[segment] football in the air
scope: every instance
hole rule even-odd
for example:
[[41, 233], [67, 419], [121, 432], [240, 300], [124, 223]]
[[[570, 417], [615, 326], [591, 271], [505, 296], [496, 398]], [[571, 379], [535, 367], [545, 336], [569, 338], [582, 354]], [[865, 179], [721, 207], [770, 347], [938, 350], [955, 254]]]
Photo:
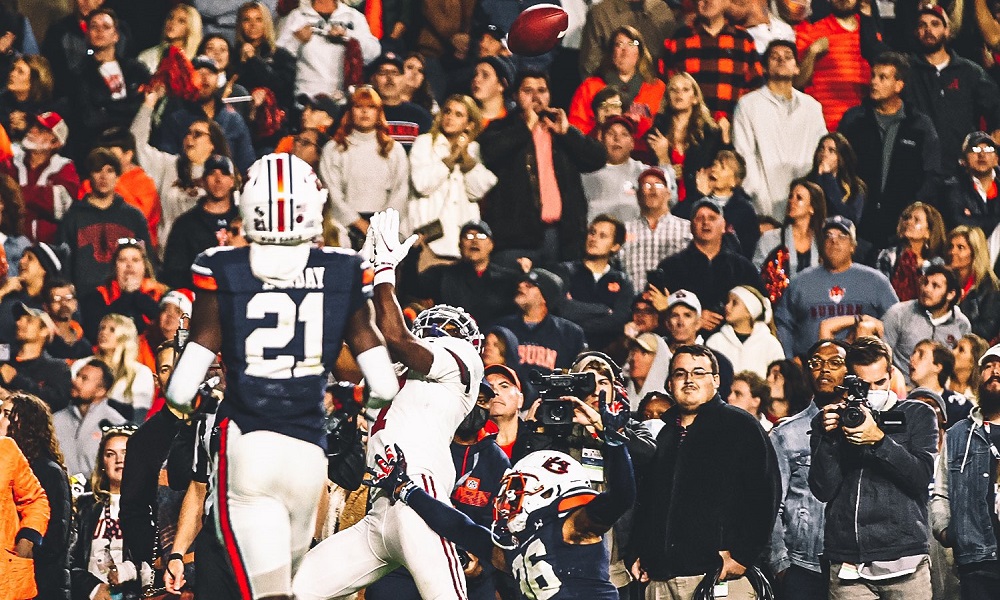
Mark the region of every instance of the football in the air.
[[512, 53], [523, 56], [537, 56], [545, 53], [553, 49], [568, 29], [568, 14], [559, 6], [552, 4], [537, 4], [522, 11], [511, 25], [507, 39], [507, 46]]

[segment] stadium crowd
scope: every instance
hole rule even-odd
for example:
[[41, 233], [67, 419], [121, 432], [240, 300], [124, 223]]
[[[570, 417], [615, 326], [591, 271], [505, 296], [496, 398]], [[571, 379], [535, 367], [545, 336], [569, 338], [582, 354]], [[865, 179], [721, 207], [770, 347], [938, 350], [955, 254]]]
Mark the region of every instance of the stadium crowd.
[[[623, 599], [691, 599], [705, 574], [720, 580], [713, 597], [761, 598], [760, 573], [780, 599], [1000, 599], [1000, 356], [1000, 1], [966, 0], [926, 4], [909, 0], [560, 0], [571, 23], [559, 46], [541, 57], [511, 55], [505, 37], [517, 14], [538, 0], [73, 0], [67, 15], [52, 2], [4, 0], [0, 7], [0, 308], [0, 476], [1, 600], [117, 600], [180, 593], [203, 600], [241, 598], [212, 519], [212, 415], [183, 415], [164, 403], [164, 391], [184, 340], [198, 285], [194, 258], [213, 247], [241, 247], [257, 216], [240, 213], [240, 189], [257, 157], [289, 152], [311, 166], [328, 192], [321, 244], [361, 250], [373, 214], [394, 208], [418, 240], [398, 268], [396, 294], [408, 320], [436, 302], [464, 308], [484, 333], [481, 419], [463, 422], [451, 447], [459, 478], [450, 500], [472, 520], [489, 528], [499, 481], [508, 467], [537, 449], [559, 449], [582, 461], [596, 490], [608, 481], [592, 415], [555, 425], [543, 405], [554, 398], [539, 375], [580, 371], [626, 391], [632, 416], [625, 430], [638, 490], [634, 507], [608, 531], [609, 579]], [[360, 369], [345, 344], [327, 392], [330, 474], [315, 531], [317, 542], [356, 523], [367, 511], [362, 444], [378, 410], [366, 410]], [[473, 555], [464, 566], [471, 599], [536, 597]], [[405, 568], [368, 587], [364, 598], [419, 598]], [[219, 367], [198, 393], [224, 402], [226, 375]], [[606, 396], [580, 392], [593, 409]]]

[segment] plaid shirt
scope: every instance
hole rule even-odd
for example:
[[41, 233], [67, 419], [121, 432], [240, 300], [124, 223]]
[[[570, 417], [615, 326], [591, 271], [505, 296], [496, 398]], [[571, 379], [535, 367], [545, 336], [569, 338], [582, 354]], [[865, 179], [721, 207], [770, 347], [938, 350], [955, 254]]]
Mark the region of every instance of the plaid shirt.
[[687, 247], [692, 238], [690, 221], [668, 213], [659, 219], [655, 229], [651, 229], [646, 218], [642, 217], [626, 222], [626, 241], [619, 253], [623, 269], [634, 284], [636, 293], [640, 293], [646, 290], [647, 280], [647, 272], [656, 268], [660, 261], [679, 252]]
[[763, 86], [763, 72], [760, 58], [753, 39], [745, 29], [726, 23], [716, 36], [710, 35], [699, 21], [690, 26], [681, 27], [672, 37], [665, 40], [663, 57], [659, 63], [660, 74], [665, 80], [679, 72], [689, 72], [699, 84], [707, 106], [712, 113], [723, 112], [731, 119], [736, 103], [742, 95]]

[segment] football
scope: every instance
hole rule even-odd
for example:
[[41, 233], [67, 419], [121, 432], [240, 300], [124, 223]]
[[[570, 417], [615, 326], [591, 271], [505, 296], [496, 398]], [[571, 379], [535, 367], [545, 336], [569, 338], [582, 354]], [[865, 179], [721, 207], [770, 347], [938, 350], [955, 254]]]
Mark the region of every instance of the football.
[[512, 53], [523, 56], [538, 56], [553, 49], [568, 29], [568, 14], [559, 6], [552, 4], [537, 4], [526, 9], [520, 13], [511, 26], [507, 39], [508, 48]]

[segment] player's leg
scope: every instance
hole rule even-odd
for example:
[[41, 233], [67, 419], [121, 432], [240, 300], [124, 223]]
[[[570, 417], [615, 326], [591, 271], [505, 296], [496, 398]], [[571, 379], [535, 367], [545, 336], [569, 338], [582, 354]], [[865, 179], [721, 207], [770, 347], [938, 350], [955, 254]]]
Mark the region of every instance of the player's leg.
[[245, 600], [285, 596], [291, 594], [292, 560], [292, 526], [289, 497], [301, 503], [310, 498], [312, 507], [294, 507], [314, 515], [325, 476], [324, 455], [318, 446], [272, 432], [260, 431], [243, 434], [235, 423], [225, 420], [221, 429], [216, 491], [218, 499], [217, 519], [222, 542], [231, 563], [241, 596]]
[[[435, 534], [414, 511], [400, 502], [391, 508], [383, 525], [386, 543], [392, 553], [412, 574], [421, 596], [425, 600], [467, 600], [467, 591], [464, 573], [454, 544]], [[433, 496], [448, 503], [447, 492], [442, 493], [431, 476], [417, 473], [412, 476], [412, 480]]]
[[379, 532], [382, 515], [377, 502], [366, 517], [348, 529], [339, 532], [328, 538], [307, 553], [296, 571], [292, 586], [296, 600], [326, 600], [350, 594], [370, 584], [396, 568], [398, 564], [389, 560]]

